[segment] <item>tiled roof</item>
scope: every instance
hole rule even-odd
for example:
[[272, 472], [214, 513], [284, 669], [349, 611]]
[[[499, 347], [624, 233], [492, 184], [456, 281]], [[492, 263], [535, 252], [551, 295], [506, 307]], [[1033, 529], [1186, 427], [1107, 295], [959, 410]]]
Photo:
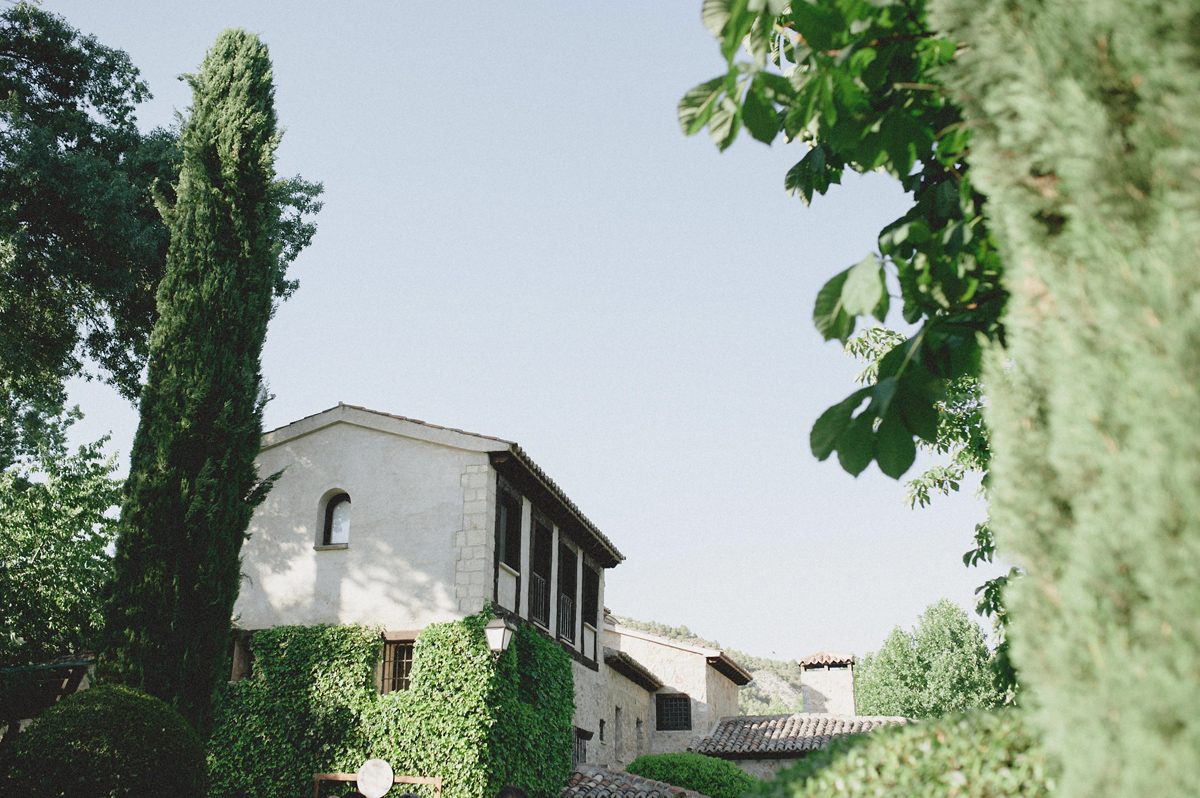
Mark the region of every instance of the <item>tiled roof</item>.
[[803, 668], [817, 666], [837, 665], [841, 666], [852, 665], [855, 660], [853, 655], [842, 654], [826, 650], [823, 650], [798, 660], [798, 664]]
[[823, 747], [835, 736], [871, 731], [882, 726], [908, 723], [908, 719], [902, 717], [834, 715], [810, 713], [796, 713], [788, 715], [742, 716], [723, 718], [715, 730], [694, 749], [698, 753], [730, 759], [792, 758]]
[[695, 791], [688, 790], [665, 783], [615, 770], [610, 770], [602, 766], [582, 764], [576, 766], [560, 794], [559, 798], [708, 798]]
[[663, 686], [663, 682], [659, 679], [648, 669], [628, 654], [608, 647], [604, 647], [604, 660], [606, 665], [650, 692], [656, 691]]

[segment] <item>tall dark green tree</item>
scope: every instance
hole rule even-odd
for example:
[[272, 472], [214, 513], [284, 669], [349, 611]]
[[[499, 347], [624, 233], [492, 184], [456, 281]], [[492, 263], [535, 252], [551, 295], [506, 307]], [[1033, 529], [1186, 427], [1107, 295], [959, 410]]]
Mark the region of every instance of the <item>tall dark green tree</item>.
[[[17, 2], [0, 13], [0, 219], [0, 468], [8, 467], [24, 455], [37, 455], [65, 407], [64, 380], [79, 375], [100, 376], [132, 401], [138, 398], [156, 311], [156, 290], [162, 275], [171, 235], [151, 200], [151, 185], [168, 196], [181, 168], [177, 131], [158, 129], [142, 134], [136, 125], [135, 108], [152, 95], [127, 55], [75, 30], [66, 20], [27, 2]], [[319, 209], [320, 186], [296, 177], [275, 182], [274, 192], [282, 213], [279, 239], [284, 260], [291, 260], [308, 243], [314, 229], [303, 217]], [[281, 275], [275, 291], [284, 297], [296, 287]]]
[[259, 358], [283, 265], [279, 243], [281, 218], [273, 198], [274, 154], [278, 142], [271, 65], [266, 47], [255, 35], [229, 29], [220, 35], [192, 81], [194, 103], [181, 135], [183, 161], [174, 208], [162, 207], [172, 235], [166, 270], [158, 291], [159, 316], [151, 336], [148, 380], [141, 397], [140, 418], [120, 522], [114, 585], [109, 603], [102, 666], [105, 675], [158, 696], [171, 703], [203, 733], [211, 718], [211, 695], [223, 667], [231, 613], [239, 588], [239, 554], [253, 508], [264, 493], [254, 462], [259, 449], [263, 395]]

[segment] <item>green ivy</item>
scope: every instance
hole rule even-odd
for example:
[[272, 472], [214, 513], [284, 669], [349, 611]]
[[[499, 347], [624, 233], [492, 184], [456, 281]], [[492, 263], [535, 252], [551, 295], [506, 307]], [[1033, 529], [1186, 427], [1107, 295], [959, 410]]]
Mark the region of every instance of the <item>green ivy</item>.
[[482, 628], [492, 615], [487, 611], [462, 621], [430, 625], [417, 637], [410, 690], [378, 696], [374, 672], [381, 650], [379, 629], [352, 626], [279, 627], [255, 633], [250, 642], [254, 663], [252, 676], [222, 689], [208, 755], [213, 798], [290, 798], [311, 792], [313, 772], [353, 772], [369, 757], [385, 758], [397, 773], [442, 777], [444, 798], [485, 798], [506, 784], [520, 784], [532, 798], [548, 798], [558, 793], [569, 774], [574, 698], [570, 659], [557, 645], [528, 626], [521, 627], [498, 662], [487, 646]]

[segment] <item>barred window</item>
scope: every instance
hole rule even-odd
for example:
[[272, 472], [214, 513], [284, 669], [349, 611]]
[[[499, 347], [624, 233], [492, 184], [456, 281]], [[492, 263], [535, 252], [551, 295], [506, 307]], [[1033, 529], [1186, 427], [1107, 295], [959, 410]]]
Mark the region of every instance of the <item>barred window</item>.
[[575, 726], [574, 733], [574, 744], [571, 763], [572, 767], [587, 762], [587, 741], [594, 736], [592, 732]]
[[663, 731], [672, 731], [691, 730], [692, 726], [690, 708], [690, 699], [687, 694], [657, 694], [656, 699], [656, 729]]
[[407, 690], [410, 686], [410, 675], [414, 652], [414, 641], [410, 640], [385, 642], [380, 693], [387, 693], [398, 690]]

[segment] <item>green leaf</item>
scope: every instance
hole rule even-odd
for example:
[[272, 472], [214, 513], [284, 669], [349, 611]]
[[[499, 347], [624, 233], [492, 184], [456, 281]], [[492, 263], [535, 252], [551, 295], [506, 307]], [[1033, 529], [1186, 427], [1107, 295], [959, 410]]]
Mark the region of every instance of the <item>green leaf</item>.
[[754, 24], [757, 15], [749, 11], [747, 0], [731, 0], [728, 4], [729, 17], [725, 25], [722, 35], [721, 52], [732, 66], [734, 56]]
[[835, 448], [837, 440], [849, 424], [853, 413], [871, 392], [871, 386], [857, 390], [843, 401], [827, 409], [815, 422], [810, 434], [810, 447], [817, 459], [822, 461], [828, 458]]
[[844, 344], [853, 332], [854, 319], [846, 314], [843, 308], [843, 289], [850, 270], [847, 269], [834, 277], [825, 284], [819, 292], [814, 307], [814, 324], [825, 340], [838, 339]]
[[776, 17], [783, 13], [787, 8], [791, 0], [766, 0], [766, 6], [769, 13], [772, 17]]
[[747, 48], [756, 65], [760, 68], [765, 67], [771, 48], [771, 40], [775, 38], [772, 33], [772, 18], [760, 14], [754, 18], [747, 41]]
[[844, 470], [855, 476], [861, 473], [869, 464], [874, 457], [873, 430], [874, 414], [864, 412], [851, 421], [837, 441], [838, 460]]
[[728, 76], [720, 76], [695, 87], [686, 93], [678, 105], [678, 116], [681, 127], [685, 135], [693, 135], [703, 128], [709, 121], [716, 106], [716, 101], [720, 94]]
[[842, 306], [847, 314], [853, 317], [875, 313], [881, 303], [887, 295], [883, 267], [875, 255], [871, 254], [862, 261], [849, 269], [842, 293]]
[[714, 109], [709, 122], [709, 132], [711, 140], [722, 152], [729, 147], [735, 139], [740, 128], [741, 120], [741, 110], [733, 98], [727, 95], [722, 97]]
[[930, 443], [936, 443], [940, 412], [932, 398], [925, 392], [904, 389], [900, 391], [897, 405], [905, 423], [909, 430], [924, 440]]
[[878, 381], [871, 387], [872, 399], [868, 409], [874, 416], [882, 417], [887, 414], [889, 407], [898, 387], [896, 379], [891, 376]]
[[770, 145], [779, 132], [781, 122], [772, 104], [764, 95], [763, 85], [759, 78], [763, 76], [759, 74], [751, 85], [743, 103], [742, 116], [744, 123], [754, 138]]
[[721, 39], [725, 28], [730, 16], [730, 10], [731, 0], [704, 0], [701, 11], [702, 21], [706, 29], [716, 38]]
[[824, 51], [832, 49], [835, 31], [843, 29], [846, 25], [837, 9], [827, 5], [817, 5], [805, 0], [796, 0], [791, 3], [793, 24], [795, 28], [813, 50]]
[[894, 479], [899, 479], [913, 464], [916, 454], [916, 448], [912, 433], [906, 426], [898, 413], [892, 412], [883, 417], [875, 436], [875, 458], [881, 471]]

